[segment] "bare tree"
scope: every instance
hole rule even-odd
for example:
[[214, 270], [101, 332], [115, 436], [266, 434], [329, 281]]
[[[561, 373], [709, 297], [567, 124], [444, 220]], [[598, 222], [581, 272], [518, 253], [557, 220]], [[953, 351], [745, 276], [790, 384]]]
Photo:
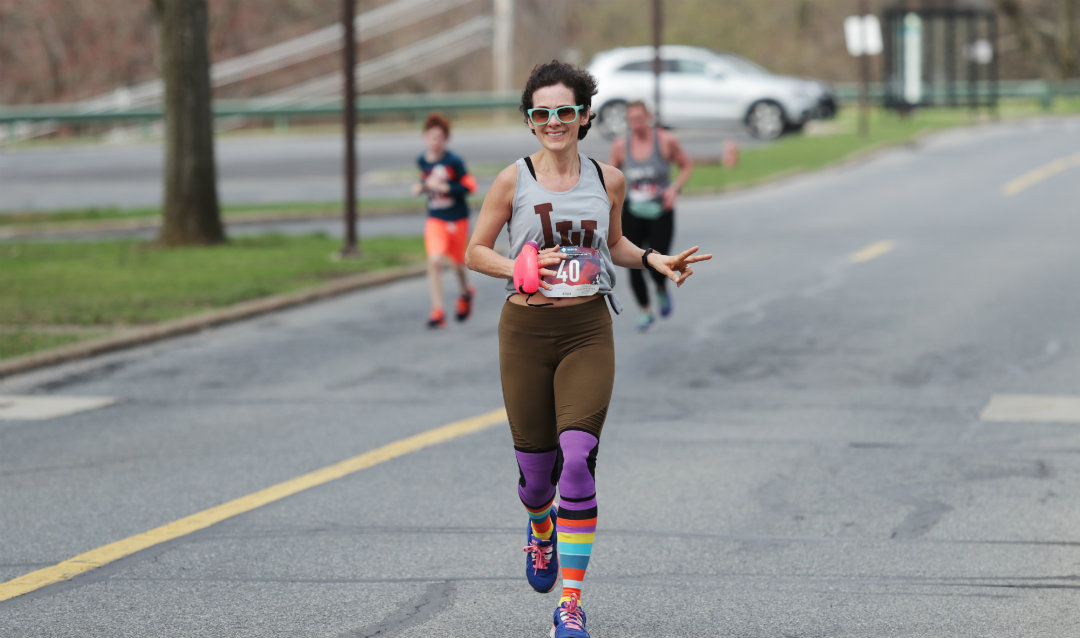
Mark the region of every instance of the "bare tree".
[[1049, 79], [1066, 79], [1075, 76], [1080, 70], [1080, 52], [1078, 48], [1078, 7], [1080, 0], [1055, 0], [1051, 2], [1044, 1], [1037, 6], [1017, 0], [994, 0], [996, 6], [1015, 32], [1020, 49], [1027, 54], [1034, 57], [1043, 76]]
[[218, 200], [211, 103], [210, 60], [207, 43], [208, 13], [206, 0], [153, 0], [161, 45], [166, 136], [165, 187], [162, 224], [158, 240], [162, 245], [206, 245], [226, 242]]

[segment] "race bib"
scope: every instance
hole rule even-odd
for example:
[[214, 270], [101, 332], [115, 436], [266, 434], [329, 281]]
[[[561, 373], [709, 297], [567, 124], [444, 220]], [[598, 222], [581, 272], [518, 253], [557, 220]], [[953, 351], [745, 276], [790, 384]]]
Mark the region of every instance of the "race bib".
[[596, 295], [600, 289], [600, 280], [603, 270], [600, 254], [596, 249], [576, 246], [563, 246], [559, 252], [567, 256], [557, 266], [548, 268], [556, 271], [554, 275], [545, 275], [542, 280], [552, 285], [552, 291], [541, 287], [539, 292], [548, 297], [578, 297]]
[[644, 182], [632, 183], [628, 191], [627, 205], [631, 213], [636, 217], [647, 219], [658, 219], [663, 212], [662, 201], [662, 192], [654, 182]]

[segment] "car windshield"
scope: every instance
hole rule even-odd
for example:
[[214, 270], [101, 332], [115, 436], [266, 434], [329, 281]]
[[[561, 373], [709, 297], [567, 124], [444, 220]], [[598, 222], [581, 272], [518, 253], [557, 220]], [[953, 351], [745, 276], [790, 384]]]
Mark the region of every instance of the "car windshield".
[[718, 57], [726, 62], [739, 71], [744, 73], [765, 74], [769, 74], [769, 71], [751, 61], [736, 55], [730, 54], [719, 54]]
[[[703, 61], [687, 59], [677, 58], [675, 59], [662, 59], [661, 64], [662, 72], [666, 74], [673, 73], [702, 75], [706, 73], [706, 65]], [[619, 68], [619, 72], [642, 72], [653, 73], [653, 60], [649, 59], [627, 63]]]
[[[618, 69], [620, 72], [642, 72], [653, 73], [653, 59], [646, 60], [638, 61], [625, 64]], [[670, 73], [676, 71], [676, 62], [666, 59], [661, 61], [661, 70], [665, 73]]]

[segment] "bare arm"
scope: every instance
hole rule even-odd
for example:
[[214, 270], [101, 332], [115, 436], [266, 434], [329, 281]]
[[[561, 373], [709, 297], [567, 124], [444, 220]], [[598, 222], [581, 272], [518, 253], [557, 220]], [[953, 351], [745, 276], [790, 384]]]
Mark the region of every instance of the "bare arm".
[[669, 210], [674, 209], [677, 198], [682, 189], [688, 181], [693, 171], [693, 161], [681, 146], [676, 137], [668, 131], [661, 130], [662, 155], [668, 162], [676, 164], [679, 168], [678, 178], [664, 191], [664, 208]]
[[472, 270], [497, 278], [510, 279], [513, 273], [513, 260], [503, 256], [493, 249], [499, 234], [510, 219], [517, 176], [516, 165], [512, 164], [500, 172], [486, 194], [466, 251], [466, 265]]

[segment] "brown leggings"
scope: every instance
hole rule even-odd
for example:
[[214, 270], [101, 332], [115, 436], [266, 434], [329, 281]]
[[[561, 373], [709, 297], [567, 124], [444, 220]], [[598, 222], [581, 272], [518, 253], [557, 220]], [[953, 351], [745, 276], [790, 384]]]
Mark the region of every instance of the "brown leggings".
[[578, 305], [540, 308], [519, 306], [508, 302], [504, 305], [499, 325], [500, 367], [504, 400], [515, 448], [522, 451], [544, 451], [558, 447], [558, 435], [568, 429], [584, 430], [599, 438], [611, 396], [614, 378], [614, 347], [611, 319], [604, 297], [598, 295], [595, 299]]

